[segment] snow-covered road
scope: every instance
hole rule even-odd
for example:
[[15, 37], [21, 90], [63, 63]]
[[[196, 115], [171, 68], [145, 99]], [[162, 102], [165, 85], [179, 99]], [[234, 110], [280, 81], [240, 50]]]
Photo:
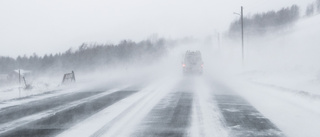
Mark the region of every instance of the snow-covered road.
[[[283, 124], [279, 123], [278, 119], [265, 117], [265, 114], [271, 115], [268, 109], [262, 109], [261, 102], [256, 104], [250, 103], [259, 101], [250, 99], [246, 93], [236, 91], [222, 82], [214, 80], [209, 77], [182, 77], [176, 78], [168, 77], [157, 81], [152, 82], [147, 86], [140, 88], [134, 85], [101, 91], [74, 92], [71, 94], [65, 94], [14, 106], [1, 108], [0, 113], [0, 136], [58, 136], [63, 137], [78, 136], [89, 137], [114, 137], [118, 136], [123, 137], [165, 137], [169, 136], [178, 137], [211, 137], [215, 136], [220, 137], [276, 137], [289, 136], [283, 131]], [[285, 127], [284, 129], [288, 131], [290, 127]]]

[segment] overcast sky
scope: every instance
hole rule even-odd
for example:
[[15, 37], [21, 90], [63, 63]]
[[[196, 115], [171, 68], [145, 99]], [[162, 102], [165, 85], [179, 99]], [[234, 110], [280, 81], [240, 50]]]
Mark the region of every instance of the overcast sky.
[[10, 56], [15, 57], [19, 55], [31, 55], [34, 53], [41, 55], [52, 53], [63, 52], [71, 47], [77, 47], [84, 42], [113, 43], [117, 44], [120, 40], [127, 39], [138, 41], [148, 38], [151, 34], [158, 34], [158, 36], [168, 38], [179, 38], [188, 36], [192, 36], [198, 38], [205, 37], [209, 35], [213, 35], [217, 32], [222, 32], [228, 29], [230, 22], [240, 17], [232, 13], [234, 12], [240, 12], [240, 6], [243, 5], [245, 9], [245, 15], [271, 10], [275, 10], [296, 4], [303, 8], [314, 0], [221, 0], [121, 0], [0, 0], [0, 56]]

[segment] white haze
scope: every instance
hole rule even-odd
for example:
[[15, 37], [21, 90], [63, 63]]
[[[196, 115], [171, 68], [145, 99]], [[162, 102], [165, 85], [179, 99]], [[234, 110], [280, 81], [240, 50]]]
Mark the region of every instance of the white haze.
[[[253, 36], [245, 36], [245, 56], [243, 64], [241, 57], [241, 45], [240, 40], [231, 40], [223, 36], [219, 46], [215, 36], [215, 30], [222, 31], [226, 29], [230, 20], [237, 18], [232, 15], [232, 11], [238, 9], [242, 2], [213, 2], [208, 6], [206, 1], [197, 2], [193, 1], [180, 1], [174, 2], [170, 1], [156, 2], [141, 1], [135, 2], [112, 1], [114, 5], [110, 6], [107, 2], [100, 6], [102, 1], [96, 0], [88, 5], [87, 1], [75, 1], [43, 2], [41, 6], [24, 14], [30, 16], [20, 16], [24, 8], [33, 8], [35, 3], [41, 1], [32, 1], [28, 3], [14, 1], [10, 4], [16, 5], [15, 9], [20, 12], [11, 12], [12, 16], [5, 16], [5, 20], [11, 21], [6, 23], [8, 27], [1, 25], [1, 36], [6, 37], [1, 42], [1, 55], [31, 54], [33, 52], [40, 54], [63, 51], [71, 46], [76, 46], [86, 41], [113, 42], [126, 38], [140, 40], [155, 32], [162, 36], [176, 38], [187, 36], [201, 37], [187, 43], [182, 43], [170, 49], [167, 55], [160, 60], [156, 60], [151, 64], [144, 66], [135, 65], [123, 67], [111, 68], [107, 67], [93, 68], [91, 72], [76, 72], [77, 84], [72, 86], [82, 90], [103, 90], [107, 87], [112, 88], [131, 86], [139, 90], [158, 81], [165, 83], [169, 78], [171, 81], [183, 79], [181, 64], [183, 56], [186, 50], [197, 50], [201, 51], [204, 63], [204, 74], [201, 78], [210, 77], [227, 85], [240, 95], [245, 98], [265, 116], [278, 126], [285, 134], [291, 137], [316, 137], [320, 136], [318, 129], [320, 111], [319, 107], [320, 101], [313, 98], [312, 95], [319, 95], [320, 72], [319, 55], [320, 15], [301, 19], [288, 31], [275, 34], [271, 33], [263, 37]], [[247, 10], [253, 12], [289, 6], [293, 1], [281, 1], [279, 5], [276, 1], [261, 1], [254, 4], [252, 3], [246, 6], [256, 10]], [[53, 76], [44, 76], [34, 81], [45, 81], [50, 84], [59, 86], [64, 72], [59, 72]], [[284, 93], [283, 89], [303, 91], [311, 94], [311, 96], [305, 96], [289, 91]], [[220, 7], [230, 7], [217, 9], [225, 12], [214, 13], [214, 6], [218, 4], [225, 5]], [[17, 91], [10, 95], [6, 95], [11, 98], [17, 97]], [[194, 11], [192, 4], [200, 4]], [[8, 25], [17, 21], [25, 23], [18, 23], [13, 26]], [[221, 19], [220, 13], [226, 16], [226, 20]], [[207, 39], [203, 37], [208, 35], [213, 37]], [[264, 8], [254, 7], [263, 4]], [[309, 2], [294, 1], [303, 4]], [[9, 4], [2, 1], [0, 5]], [[0, 8], [4, 11], [12, 10]], [[40, 17], [43, 22], [38, 23]], [[37, 18], [31, 18], [34, 14]], [[23, 51], [15, 51], [19, 48]], [[201, 88], [207, 91], [211, 89]], [[211, 15], [212, 19], [207, 20]], [[37, 12], [43, 10], [47, 12]], [[12, 19], [17, 16], [17, 20]], [[116, 14], [107, 14], [111, 12]], [[259, 83], [258, 85], [252, 83]]]
[[303, 8], [314, 0], [300, 1], [284, 0], [280, 1], [274, 0], [246, 0], [234, 1], [230, 0], [222, 1], [203, 0], [199, 1], [193, 0], [138, 0], [134, 1], [130, 0], [53, 0], [49, 1], [37, 0], [12, 0], [8, 1], [0, 1], [0, 15], [1, 19], [0, 26], [0, 55], [5, 56], [31, 55], [34, 53], [41, 55], [53, 53], [63, 52], [72, 47], [77, 47], [84, 42], [116, 43], [124, 39], [130, 39], [135, 41], [139, 41], [147, 38], [153, 34], [157, 34], [162, 37], [175, 39], [185, 37], [195, 37], [199, 38], [209, 36], [214, 38], [217, 32], [223, 32], [227, 30], [231, 21], [240, 18], [233, 14], [233, 12], [240, 12], [240, 6], [245, 6], [245, 15], [250, 15], [258, 12], [265, 12], [271, 10], [278, 10], [283, 7], [291, 6], [293, 4], [297, 4]]
[[[320, 16], [312, 16], [314, 17], [301, 19], [288, 31], [274, 34], [270, 33], [263, 37], [246, 37], [245, 42], [245, 59], [243, 65], [241, 58], [241, 47], [240, 40], [223, 39], [219, 48], [215, 40], [200, 39], [181, 44], [169, 50], [168, 54], [161, 60], [149, 65], [148, 67], [136, 66], [121, 69], [105, 71], [102, 70], [96, 71], [96, 75], [89, 74], [89, 77], [83, 77], [100, 81], [102, 86], [106, 80], [112, 81], [116, 79], [124, 83], [136, 85], [136, 89], [147, 87], [152, 83], [159, 81], [169, 83], [175, 80], [188, 79], [182, 75], [181, 64], [182, 58], [186, 50], [197, 50], [201, 51], [204, 63], [204, 75], [194, 79], [200, 84], [196, 88], [198, 94], [204, 96], [204, 91], [209, 92], [219, 92], [223, 93], [229, 91], [217, 91], [207, 88], [213, 81], [201, 81], [209, 77], [226, 85], [238, 94], [247, 100], [265, 116], [275, 124], [286, 135], [292, 137], [318, 137], [320, 133], [316, 125], [320, 124], [319, 111], [320, 100], [315, 98], [314, 95], [319, 95], [320, 71], [320, 66], [317, 62], [320, 57], [318, 44], [320, 41], [318, 38], [320, 30], [317, 26], [320, 22]], [[176, 87], [175, 90], [190, 90], [191, 85], [182, 85], [185, 87]], [[301, 94], [294, 91], [302, 91], [306, 93]], [[208, 134], [215, 131], [211, 130], [207, 130]], [[215, 128], [220, 128], [218, 123]], [[215, 119], [206, 119], [210, 121]], [[226, 135], [222, 132], [221, 135]]]

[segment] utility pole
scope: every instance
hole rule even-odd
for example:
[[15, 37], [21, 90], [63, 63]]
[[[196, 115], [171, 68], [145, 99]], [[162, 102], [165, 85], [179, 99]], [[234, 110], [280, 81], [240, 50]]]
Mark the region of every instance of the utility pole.
[[235, 12], [233, 13], [240, 16], [241, 16], [241, 32], [242, 46], [242, 65], [244, 65], [244, 27], [243, 12], [243, 6], [241, 6], [241, 13], [240, 14]]
[[241, 26], [242, 40], [242, 63], [244, 66], [244, 30], [243, 15], [243, 6], [241, 6]]
[[21, 92], [20, 89], [21, 77], [20, 69], [20, 67], [18, 72], [19, 74], [19, 99], [20, 97]]

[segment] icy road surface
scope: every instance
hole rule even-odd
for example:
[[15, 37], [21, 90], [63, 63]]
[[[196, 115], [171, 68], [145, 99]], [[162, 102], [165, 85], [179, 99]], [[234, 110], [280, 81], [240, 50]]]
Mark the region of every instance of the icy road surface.
[[0, 136], [9, 137], [41, 137], [52, 136], [69, 137], [73, 136], [94, 137], [170, 137], [231, 137], [281, 137], [286, 136], [275, 124], [261, 113], [247, 101], [227, 86], [222, 83], [206, 77], [182, 77], [180, 78], [169, 78], [157, 81], [145, 87], [140, 87], [135, 85], [119, 87], [114, 89], [95, 90], [82, 92], [74, 92], [70, 94], [64, 94], [13, 106], [1, 108], [0, 113]]

